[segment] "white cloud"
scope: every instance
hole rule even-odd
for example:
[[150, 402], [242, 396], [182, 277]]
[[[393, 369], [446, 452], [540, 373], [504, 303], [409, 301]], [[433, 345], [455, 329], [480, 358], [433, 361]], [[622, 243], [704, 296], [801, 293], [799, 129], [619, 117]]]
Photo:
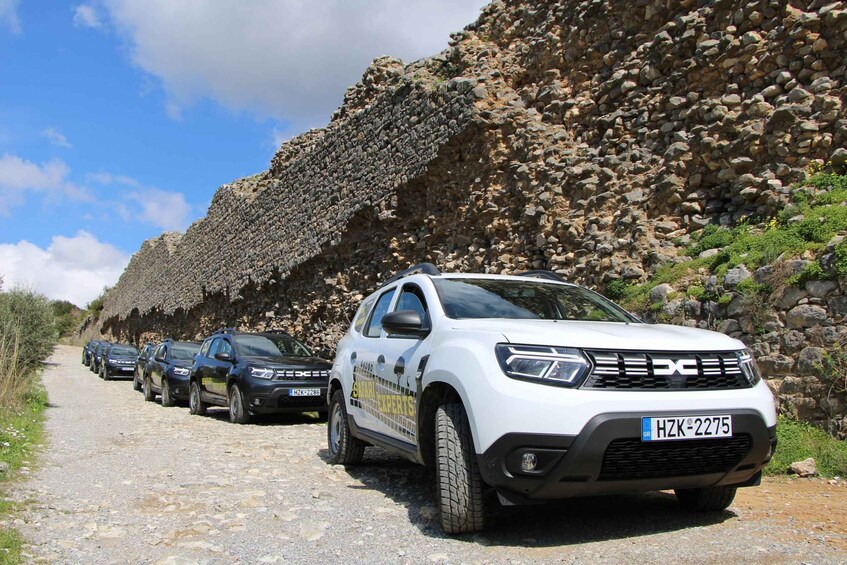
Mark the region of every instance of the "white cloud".
[[77, 200], [90, 200], [91, 196], [88, 191], [68, 180], [69, 168], [62, 160], [54, 160], [40, 165], [11, 154], [4, 154], [0, 159], [0, 215], [7, 215], [11, 208], [22, 203], [26, 192], [44, 192]]
[[101, 27], [102, 23], [96, 9], [93, 5], [83, 4], [75, 7], [73, 21], [75, 26], [82, 27], [92, 28], [96, 29]]
[[123, 194], [123, 202], [114, 203], [116, 212], [126, 221], [138, 221], [149, 223], [167, 231], [184, 231], [190, 223], [189, 219], [192, 212], [192, 206], [187, 202], [183, 193], [167, 191], [154, 187], [146, 186], [132, 177], [104, 172], [86, 174], [86, 181], [106, 186], [119, 186], [130, 187], [132, 190]]
[[128, 263], [129, 256], [113, 246], [99, 241], [89, 233], [80, 230], [74, 237], [54, 236], [46, 250], [25, 240], [14, 244], [0, 244], [0, 273], [4, 280], [4, 288], [23, 286], [39, 291], [51, 299], [67, 300], [82, 307], [100, 294], [104, 286], [115, 284]]
[[49, 140], [51, 144], [61, 147], [67, 148], [71, 148], [72, 146], [68, 141], [66, 137], [54, 127], [51, 126], [46, 128], [42, 131], [41, 135]]
[[21, 34], [21, 25], [17, 10], [19, 0], [0, 0], [0, 24], [6, 27], [12, 34]]
[[317, 3], [298, 0], [254, 0], [248, 3], [201, 0], [174, 2], [170, 0], [101, 0], [115, 27], [130, 45], [133, 61], [143, 70], [160, 79], [166, 92], [168, 114], [174, 116], [197, 100], [210, 98], [230, 108], [293, 121], [296, 129], [324, 123], [342, 98], [345, 88], [359, 80], [367, 64], [378, 55], [393, 55], [409, 61], [441, 51], [447, 46], [449, 32], [459, 30], [476, 19], [485, 0], [325, 0]]
[[129, 216], [141, 221], [157, 226], [166, 231], [183, 231], [188, 227], [190, 214], [192, 210], [191, 206], [187, 203], [183, 194], [178, 192], [169, 192], [156, 188], [148, 187], [129, 194], [127, 198], [137, 204], [132, 206], [137, 212], [128, 211]]

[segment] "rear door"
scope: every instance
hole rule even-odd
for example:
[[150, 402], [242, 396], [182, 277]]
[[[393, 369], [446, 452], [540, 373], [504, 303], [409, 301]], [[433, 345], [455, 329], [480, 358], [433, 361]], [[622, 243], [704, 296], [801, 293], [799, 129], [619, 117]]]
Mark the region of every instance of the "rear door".
[[166, 358], [168, 348], [166, 343], [162, 343], [154, 350], [153, 358], [150, 363], [148, 373], [152, 382], [157, 389], [161, 388], [162, 380], [162, 375], [164, 371], [164, 361], [158, 361], [159, 358], [163, 359]]

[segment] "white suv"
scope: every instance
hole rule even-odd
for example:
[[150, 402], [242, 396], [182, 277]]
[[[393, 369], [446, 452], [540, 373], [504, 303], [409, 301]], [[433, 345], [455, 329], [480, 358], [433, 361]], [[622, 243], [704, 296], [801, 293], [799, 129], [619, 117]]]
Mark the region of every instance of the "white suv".
[[438, 504], [445, 533], [476, 531], [484, 527], [484, 489], [493, 488], [504, 505], [583, 495], [673, 489], [684, 508], [723, 511], [732, 501], [737, 487], [757, 485], [775, 447], [776, 416], [773, 397], [743, 343], [719, 333], [670, 325], [647, 325], [595, 292], [564, 282], [551, 272], [533, 272], [518, 276], [440, 273], [432, 264], [422, 264], [397, 274], [362, 302], [348, 332], [339, 343], [328, 389], [329, 411], [328, 444], [332, 464], [357, 464], [366, 445], [376, 445], [436, 469]]

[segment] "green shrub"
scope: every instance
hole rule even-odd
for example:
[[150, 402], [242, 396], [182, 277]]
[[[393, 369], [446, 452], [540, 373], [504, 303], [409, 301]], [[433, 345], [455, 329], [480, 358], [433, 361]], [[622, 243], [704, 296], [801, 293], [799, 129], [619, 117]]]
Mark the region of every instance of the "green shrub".
[[626, 290], [627, 284], [623, 279], [614, 279], [608, 282], [605, 290], [606, 296], [612, 300], [619, 300], [623, 298], [625, 294]]
[[722, 295], [717, 299], [717, 303], [720, 305], [727, 305], [731, 302], [733, 298], [732, 295], [727, 293]]
[[768, 292], [769, 288], [768, 285], [758, 283], [751, 277], [750, 277], [739, 282], [735, 290], [744, 295], [750, 295]]
[[28, 290], [14, 289], [0, 294], [0, 340], [7, 349], [17, 349], [17, 364], [25, 370], [34, 367], [49, 356], [56, 342], [57, 336], [54, 314], [49, 302], [44, 296]]
[[705, 288], [703, 286], [695, 285], [690, 285], [687, 290], [686, 293], [688, 296], [700, 301], [703, 299], [706, 294]]
[[834, 252], [835, 256], [834, 269], [836, 274], [841, 277], [847, 277], [847, 239], [845, 239], [835, 247]]
[[712, 224], [709, 224], [697, 235], [695, 243], [689, 247], [689, 255], [696, 256], [702, 252], [707, 250], [726, 246], [733, 242], [733, 232], [729, 229]]
[[777, 425], [777, 435], [778, 443], [775, 455], [764, 471], [767, 475], [784, 474], [791, 463], [812, 457], [816, 460], [818, 471], [821, 475], [829, 477], [836, 476], [847, 477], [847, 442], [835, 439], [823, 430], [806, 423], [780, 416]]

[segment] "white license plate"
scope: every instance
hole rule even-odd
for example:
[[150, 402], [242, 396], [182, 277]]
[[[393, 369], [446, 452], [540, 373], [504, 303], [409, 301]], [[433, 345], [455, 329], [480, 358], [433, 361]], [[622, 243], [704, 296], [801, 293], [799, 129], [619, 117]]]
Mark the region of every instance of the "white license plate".
[[732, 437], [732, 418], [728, 415], [713, 415], [707, 416], [698, 415], [694, 416], [666, 417], [642, 417], [642, 441], [687, 440]]
[[292, 397], [303, 397], [320, 396], [321, 392], [320, 389], [314, 388], [300, 388], [298, 389], [290, 389], [289, 395]]

